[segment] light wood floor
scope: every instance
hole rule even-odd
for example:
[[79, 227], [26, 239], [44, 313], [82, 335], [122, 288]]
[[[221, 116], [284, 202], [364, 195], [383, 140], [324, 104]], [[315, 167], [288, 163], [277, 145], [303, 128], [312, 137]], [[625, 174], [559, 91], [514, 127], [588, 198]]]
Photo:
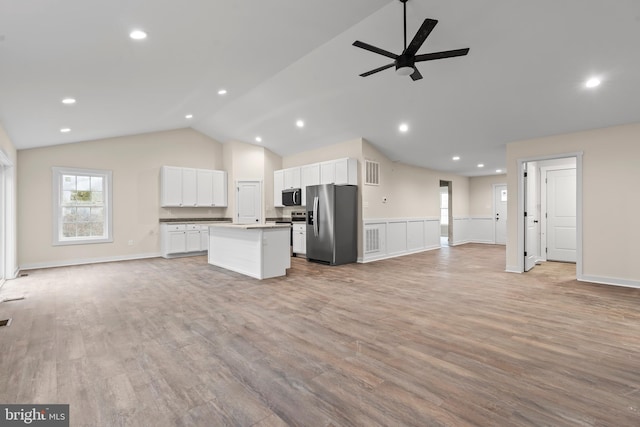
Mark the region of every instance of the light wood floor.
[[640, 426], [640, 290], [578, 283], [573, 264], [547, 263], [524, 275], [504, 273], [504, 247], [485, 245], [464, 245], [374, 263], [329, 267], [294, 259], [286, 278], [259, 281], [207, 265], [205, 257], [145, 260], [30, 271], [29, 276], [6, 283], [0, 296], [26, 294], [26, 300], [0, 304], [0, 317], [13, 317], [13, 325], [0, 329], [0, 403], [70, 403], [72, 426], [329, 426], [469, 426]]

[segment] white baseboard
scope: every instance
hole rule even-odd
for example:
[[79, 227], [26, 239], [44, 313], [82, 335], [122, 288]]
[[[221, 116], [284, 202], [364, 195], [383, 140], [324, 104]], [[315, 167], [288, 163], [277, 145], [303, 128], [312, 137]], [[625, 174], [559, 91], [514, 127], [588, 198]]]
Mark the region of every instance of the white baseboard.
[[640, 288], [640, 281], [624, 279], [616, 278], [612, 278], [596, 276], [588, 275], [582, 275], [576, 279], [581, 282], [587, 282], [608, 285], [624, 287], [635, 288]]
[[434, 246], [432, 247], [422, 248], [418, 250], [404, 252], [392, 254], [386, 254], [374, 257], [370, 257], [366, 259], [366, 260], [362, 258], [358, 258], [358, 263], [367, 263], [381, 260], [394, 258], [407, 255], [419, 253], [433, 250], [442, 248], [439, 246]]
[[93, 258], [75, 259], [60, 261], [48, 262], [25, 264], [19, 267], [19, 271], [24, 270], [30, 270], [44, 268], [48, 268], [70, 266], [87, 264], [111, 262], [133, 260], [150, 258], [161, 257], [160, 251], [156, 253], [148, 253], [131, 255]]

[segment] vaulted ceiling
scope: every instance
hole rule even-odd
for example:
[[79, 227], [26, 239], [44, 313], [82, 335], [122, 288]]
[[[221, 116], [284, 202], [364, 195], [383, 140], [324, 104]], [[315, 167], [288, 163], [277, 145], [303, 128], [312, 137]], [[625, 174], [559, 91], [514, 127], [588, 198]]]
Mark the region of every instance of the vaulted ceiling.
[[[282, 157], [363, 136], [394, 161], [470, 176], [489, 174], [505, 168], [505, 145], [513, 141], [640, 121], [640, 3], [636, 0], [515, 0], [407, 1], [409, 41], [426, 17], [440, 21], [418, 53], [470, 47], [468, 56], [417, 64], [424, 78], [416, 82], [389, 69], [362, 79], [359, 74], [389, 63], [389, 59], [352, 46], [356, 39], [399, 54], [403, 48], [402, 5], [398, 0], [325, 0], [321, 1], [261, 0], [212, 1], [208, 0], [0, 0], [0, 121], [18, 149], [22, 149], [191, 126], [221, 142], [240, 141], [263, 145]], [[128, 38], [132, 29], [143, 29], [149, 36], [142, 41]], [[594, 76], [601, 79], [600, 87], [585, 88], [585, 80]], [[66, 106], [61, 101], [70, 96], [77, 102]], [[397, 129], [402, 122], [409, 126], [404, 134]], [[294, 124], [299, 118], [306, 123], [301, 129]]]

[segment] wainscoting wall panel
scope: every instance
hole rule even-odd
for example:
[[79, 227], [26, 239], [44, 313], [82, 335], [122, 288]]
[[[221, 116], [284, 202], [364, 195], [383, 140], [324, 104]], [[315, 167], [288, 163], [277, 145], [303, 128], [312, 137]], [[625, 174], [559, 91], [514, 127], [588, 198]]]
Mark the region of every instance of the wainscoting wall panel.
[[[364, 256], [357, 261], [366, 262], [440, 248], [440, 218], [433, 217], [431, 218], [404, 218], [382, 219], [365, 219], [363, 238]], [[469, 243], [479, 243], [494, 244], [494, 232], [493, 217], [453, 217], [453, 245], [459, 245]]]
[[[364, 219], [364, 257], [358, 262], [367, 262], [435, 249], [440, 248], [440, 225], [439, 218], [396, 218], [392, 219]], [[373, 235], [378, 236], [377, 245], [371, 243], [371, 239]]]

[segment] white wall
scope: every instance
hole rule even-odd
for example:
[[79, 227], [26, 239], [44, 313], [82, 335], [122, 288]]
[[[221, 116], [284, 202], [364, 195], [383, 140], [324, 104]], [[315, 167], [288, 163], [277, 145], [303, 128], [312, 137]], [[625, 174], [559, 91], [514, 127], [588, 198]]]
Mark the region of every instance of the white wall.
[[[635, 226], [640, 208], [640, 199], [637, 195], [637, 184], [640, 180], [640, 167], [638, 163], [640, 156], [640, 124], [620, 126], [517, 142], [507, 145], [508, 190], [510, 195], [508, 202], [508, 217], [514, 219], [517, 213], [518, 180], [517, 176], [518, 160], [578, 152], [583, 152], [582, 174], [583, 228], [583, 280], [640, 286], [640, 250], [638, 244], [640, 240], [640, 227]], [[517, 221], [508, 221], [507, 268], [511, 269], [519, 263]]]
[[[225, 216], [225, 208], [161, 208], [159, 201], [160, 166], [165, 165], [214, 169], [224, 169], [221, 144], [191, 129], [177, 130], [129, 136], [18, 151], [18, 263], [23, 268], [115, 259], [122, 259], [158, 255], [160, 250], [159, 235], [159, 218], [220, 217]], [[113, 210], [114, 242], [109, 243], [82, 245], [52, 246], [52, 166], [76, 167], [111, 170], [113, 174]], [[128, 246], [128, 240], [134, 240], [134, 245]]]

